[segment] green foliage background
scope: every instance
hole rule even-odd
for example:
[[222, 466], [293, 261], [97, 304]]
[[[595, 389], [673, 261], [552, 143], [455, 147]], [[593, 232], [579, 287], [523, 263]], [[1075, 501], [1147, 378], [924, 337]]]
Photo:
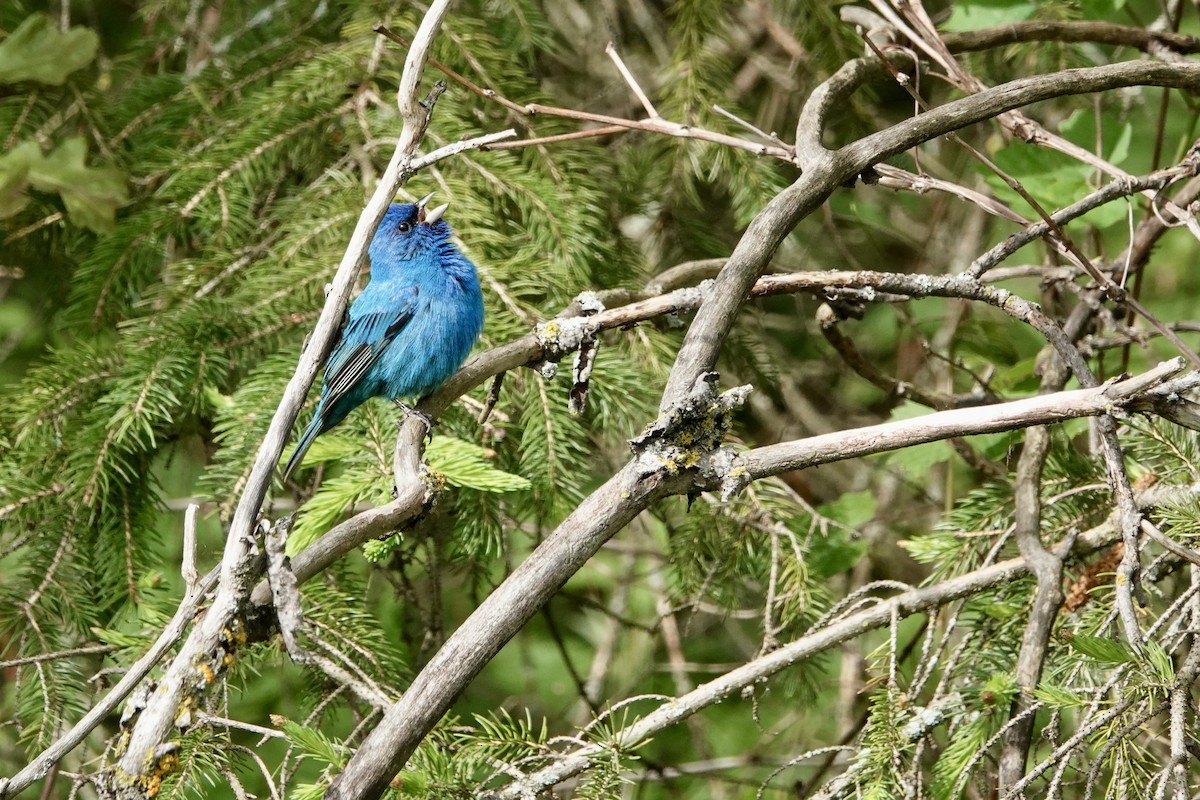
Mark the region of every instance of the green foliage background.
[[[106, 644], [111, 650], [6, 668], [0, 697], [0, 773], [11, 773], [72, 724], [153, 637], [178, 603], [182, 508], [191, 497], [203, 501], [201, 568], [218, 559], [222, 529], [367, 193], [390, 155], [400, 124], [393, 100], [403, 55], [371, 26], [412, 32], [421, 9], [387, 2], [90, 2], [69, 3], [71, 28], [60, 31], [59, 8], [19, 2], [0, 5], [0, 376], [0, 660]], [[1008, 526], [1012, 492], [936, 444], [760, 483], [731, 502], [669, 500], [618, 536], [487, 669], [405, 771], [397, 796], [464, 797], [497, 777], [497, 763], [544, 757], [549, 742], [601, 717], [594, 731], [632, 720], [651, 699], [601, 713], [623, 697], [677, 694], [807, 628], [864, 577], [917, 581], [963, 573], [979, 563], [993, 540], [957, 535]], [[305, 611], [359, 672], [395, 694], [484, 595], [628, 455], [625, 442], [652, 418], [683, 327], [671, 319], [604, 336], [585, 415], [566, 412], [567, 381], [527, 370], [508, 376], [490, 422], [476, 423], [483, 387], [443, 417], [427, 456], [450, 486], [429, 520], [342, 562], [304, 587]], [[751, 217], [797, 174], [793, 166], [700, 142], [633, 134], [463, 155], [418, 176], [405, 191], [450, 199], [448, 218], [483, 276], [488, 314], [481, 349], [521, 336], [586, 290], [641, 287], [680, 262], [726, 256]], [[435, 48], [436, 58], [518, 103], [539, 102], [628, 117], [641, 113], [602, 49], [612, 39], [667, 118], [741, 136], [746, 131], [712, 110], [714, 102], [787, 140], [807, 91], [862, 46], [826, 2], [539, 3], [532, 0], [458, 1]], [[962, 702], [923, 755], [902, 733], [919, 692], [912, 654], [889, 653], [885, 633], [864, 638], [868, 680], [901, 674], [848, 703], [837, 695], [838, 658], [819, 658], [593, 769], [574, 796], [725, 797], [784, 797], [816, 776], [819, 759], [790, 760], [852, 731], [862, 733], [853, 769], [866, 797], [898, 792], [898, 767], [924, 769], [934, 797], [960, 796], [972, 758], [1004, 721], [1028, 588], [1023, 582], [970, 599], [960, 622], [974, 648], [941, 677], [961, 684]], [[265, 726], [278, 713], [284, 739], [216, 726], [194, 728], [162, 796], [223, 796], [232, 774], [259, 797], [268, 789], [247, 748], [257, 752], [296, 797], [318, 796], [323, 774], [373, 722], [365, 708], [267, 643], [247, 651], [210, 713]], [[786, 297], [751, 303], [725, 349], [723, 383], [756, 386], [735, 436], [750, 445], [914, 414], [913, 407], [854, 376], [817, 335], [815, 299]], [[840, 192], [781, 247], [774, 270], [844, 268], [936, 273], [956, 270], [1014, 228], [952, 198], [861, 187]], [[845, 328], [868, 359], [903, 379], [961, 393], [983, 372], [1001, 396], [1032, 393], [1040, 339], [1007, 319], [948, 299], [869, 309]], [[366, 406], [315, 446], [298, 483], [273, 487], [270, 514], [300, 510], [293, 549], [360, 507], [388, 499], [395, 413], [383, 402]], [[1178, 160], [1196, 136], [1197, 104], [1173, 92], [1159, 137], [1157, 89], [1040, 106], [1046, 124], [1137, 175]], [[1105, 664], [1126, 665], [1152, 693], [1171, 680], [1170, 657], [1090, 649], [1085, 636], [1106, 636], [1111, 596], [1061, 623], [1081, 634], [1052, 650], [1048, 702], [1068, 717], [1081, 700], [1078, 670], [1102, 686]], [[1062, 425], [1045, 495], [1069, 494], [1046, 522], [1051, 540], [1104, 519], [1109, 500], [1100, 470], [1086, 455], [1086, 423]], [[1096, 174], [1055, 153], [1002, 139], [993, 126], [968, 133], [1047, 207], [1063, 207], [1096, 186]], [[1158, 14], [1155, 2], [962, 2], [949, 9], [948, 29], [967, 29], [1019, 19], [1096, 17], [1137, 25]], [[578, 124], [549, 117], [519, 118], [453, 84], [437, 104], [428, 147], [515, 124], [524, 138], [575, 131]], [[1200, 288], [1195, 241], [1175, 231], [1160, 244], [1142, 296], [1164, 319], [1188, 319]], [[1113, 48], [1032, 44], [965, 59], [990, 82], [1112, 58]], [[1134, 471], [1178, 482], [1197, 481], [1194, 440], [1162, 425], [1137, 424]], [[834, 121], [839, 142], [911, 114], [911, 102], [895, 88], [865, 90]], [[922, 167], [987, 191], [1032, 217], [1020, 199], [944, 142], [922, 148]], [[1127, 206], [1116, 202], [1080, 222], [1081, 238], [1100, 258], [1116, 256], [1128, 237]], [[1151, 753], [1132, 748], [1109, 766], [1112, 787], [1144, 788]], [[1018, 436], [978, 437], [976, 451], [1004, 471]], [[99, 735], [65, 763], [72, 772], [94, 771], [106, 762]], [[1177, 537], [1200, 536], [1200, 517], [1191, 504], [1165, 513]], [[676, 775], [669, 767], [741, 758], [718, 772]], [[1135, 370], [1170, 352], [1156, 342], [1131, 354]], [[1121, 370], [1117, 355], [1099, 350], [1094, 363], [1106, 376]], [[1149, 613], [1158, 614], [1174, 597], [1169, 575]], [[1005, 284], [1037, 299], [1036, 278]], [[921, 633], [910, 619], [899, 640]], [[755, 22], [768, 16], [786, 36]]]

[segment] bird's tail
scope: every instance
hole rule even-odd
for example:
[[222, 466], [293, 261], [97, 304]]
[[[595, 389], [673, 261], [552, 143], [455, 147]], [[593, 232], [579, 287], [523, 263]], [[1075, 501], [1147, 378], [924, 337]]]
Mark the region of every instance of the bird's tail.
[[283, 480], [287, 481], [291, 474], [300, 464], [304, 456], [314, 440], [323, 431], [321, 410], [319, 407], [301, 437], [283, 472]]

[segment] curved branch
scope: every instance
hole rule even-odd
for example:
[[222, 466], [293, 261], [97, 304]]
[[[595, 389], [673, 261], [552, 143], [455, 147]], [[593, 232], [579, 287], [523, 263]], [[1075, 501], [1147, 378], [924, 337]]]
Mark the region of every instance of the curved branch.
[[847, 162], [842, 166], [847, 178], [857, 174], [873, 164], [937, 137], [1030, 104], [1058, 97], [1097, 92], [1130, 86], [1147, 85], [1193, 90], [1200, 90], [1200, 62], [1165, 63], [1148, 61], [1131, 61], [1097, 67], [1074, 69], [1015, 80], [943, 105], [845, 146], [836, 153]]
[[966, 52], [984, 50], [1011, 44], [1032, 42], [1093, 43], [1132, 47], [1153, 54], [1157, 48], [1166, 48], [1180, 54], [1200, 53], [1200, 38], [1185, 34], [1167, 31], [1154, 31], [1143, 28], [1093, 20], [1056, 21], [1051, 20], [1030, 20], [972, 31], [956, 32], [941, 32], [941, 38], [951, 52]]
[[[831, 152], [817, 146], [803, 165], [806, 173], [772, 199], [752, 221], [717, 278], [715, 289], [701, 308], [686, 335], [664, 391], [660, 410], [685, 394], [700, 375], [711, 370], [744, 298], [780, 244], [800, 220], [821, 205], [834, 190], [875, 164], [923, 142], [1028, 104], [1057, 97], [1138, 85], [1153, 85], [1196, 90], [1200, 87], [1200, 64], [1191, 62], [1167, 63], [1136, 61], [1091, 68], [1069, 70], [1018, 80], [988, 89], [934, 109]], [[820, 123], [823, 101], [810, 100], [805, 112], [816, 123]], [[852, 70], [844, 76], [845, 85], [853, 86], [865, 79], [866, 73]], [[809, 130], [804, 134], [819, 141], [820, 131]], [[856, 69], [867, 70], [865, 63]]]
[[648, 473], [635, 462], [628, 464], [582, 502], [534, 552], [472, 613], [419, 673], [400, 701], [390, 708], [327, 790], [326, 800], [372, 800], [381, 796], [413, 751], [480, 670], [565, 582], [611, 537], [651, 503], [683, 487], [685, 480], [672, 487], [661, 472]]
[[[146, 779], [172, 733], [184, 697], [197, 683], [195, 666], [217, 648], [223, 634], [262, 573], [262, 563], [256, 551], [256, 529], [261, 507], [280, 455], [308, 391], [337, 334], [355, 280], [366, 259], [368, 243], [400, 185], [412, 175], [412, 161], [425, 130], [432, 104], [422, 105], [417, 96], [421, 69], [449, 5], [449, 0], [434, 0], [425, 16], [406, 59], [399, 100], [403, 123], [399, 141], [385, 172], [360, 217], [342, 259], [309, 344], [305, 347], [256, 455], [250, 475], [231, 520], [221, 564], [219, 588], [203, 619], [195, 626], [132, 727], [126, 749], [110, 778], [114, 784], [144, 791]], [[433, 98], [441, 91], [435, 86]]]
[[[560, 757], [552, 764], [511, 785], [485, 795], [490, 800], [512, 800], [527, 797], [581, 773], [595, 764], [597, 756], [635, 748], [660, 732], [758, 682], [830, 648], [859, 636], [866, 631], [888, 625], [895, 618], [922, 612], [1028, 575], [1030, 567], [1023, 557], [994, 564], [931, 586], [911, 590], [882, 601], [868, 609], [843, 618], [781, 647], [767, 655], [749, 662], [663, 705], [612, 736], [608, 743], [588, 745]], [[1118, 538], [1117, 523], [1111, 519], [1080, 535], [1072, 552], [1080, 556], [1106, 546]], [[1195, 488], [1190, 487], [1164, 487], [1162, 491], [1150, 490], [1137, 498], [1143, 507], [1160, 505], [1195, 494]]]

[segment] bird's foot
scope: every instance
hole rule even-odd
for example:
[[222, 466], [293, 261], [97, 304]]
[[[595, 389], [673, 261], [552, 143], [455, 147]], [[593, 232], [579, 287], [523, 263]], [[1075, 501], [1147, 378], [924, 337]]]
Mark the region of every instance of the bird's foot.
[[394, 400], [395, 405], [404, 412], [405, 417], [398, 421], [398, 427], [402, 425], [407, 417], [412, 416], [416, 417], [425, 427], [425, 437], [428, 441], [432, 441], [432, 430], [434, 423], [433, 418], [428, 414], [416, 408], [411, 407], [399, 400]]

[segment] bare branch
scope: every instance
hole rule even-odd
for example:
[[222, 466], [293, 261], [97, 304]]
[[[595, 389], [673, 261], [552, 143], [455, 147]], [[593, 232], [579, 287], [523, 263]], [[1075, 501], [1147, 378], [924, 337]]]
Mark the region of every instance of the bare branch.
[[183, 552], [182, 557], [181, 572], [185, 585], [185, 595], [194, 594], [200, 579], [197, 569], [196, 559], [197, 537], [197, 524], [199, 509], [199, 503], [189, 503], [185, 512], [184, 523]]
[[46, 774], [61, 759], [79, 744], [120, 705], [179, 640], [204, 601], [206, 593], [216, 585], [218, 573], [214, 569], [204, 580], [197, 591], [184, 597], [171, 620], [148, 651], [131, 666], [118, 683], [67, 732], [38, 755], [23, 769], [9, 779], [0, 779], [0, 799], [13, 797]]
[[[806, 171], [796, 182], [782, 191], [752, 221], [716, 281], [715, 289], [688, 331], [664, 392], [660, 409], [687, 390], [701, 373], [712, 370], [721, 346], [736, 317], [740, 304], [785, 236], [801, 220], [821, 204], [838, 187], [880, 161], [936, 137], [1027, 104], [1054, 97], [1098, 91], [1132, 85], [1161, 85], [1195, 89], [1200, 86], [1200, 64], [1160, 64], [1149, 62], [1128, 62], [1101, 67], [1071, 70], [1013, 81], [944, 105], [831, 152], [817, 146], [810, 158], [800, 158]], [[820, 108], [833, 101], [834, 79], [829, 80], [823, 102], [814, 94], [801, 117], [809, 137], [821, 135], [810, 127], [821, 122]], [[841, 85], [859, 85], [871, 71], [867, 63], [839, 70]]]
[[[848, 615], [720, 676], [688, 693], [669, 701], [632, 724], [610, 735], [605, 743], [591, 744], [555, 758], [552, 764], [507, 787], [484, 795], [491, 800], [511, 800], [527, 797], [585, 771], [594, 765], [597, 756], [612, 751], [629, 751], [662, 731], [760, 681], [830, 648], [890, 623], [892, 619], [922, 612], [1014, 580], [1029, 573], [1030, 567], [1023, 557], [1002, 562], [926, 587], [910, 590], [882, 601], [863, 611]], [[1082, 554], [1104, 547], [1119, 537], [1115, 520], [1110, 520], [1078, 536], [1075, 553]], [[1164, 495], [1148, 492], [1143, 502], [1154, 504], [1164, 502]], [[1192, 494], [1195, 488], [1189, 487], [1170, 491]]]
[[1023, 775], [1034, 723], [1031, 709], [1035, 707], [1033, 692], [1040, 679], [1054, 621], [1063, 602], [1062, 582], [1063, 558], [1045, 548], [1041, 542], [1042, 502], [1041, 497], [1042, 475], [1050, 444], [1050, 431], [1043, 426], [1029, 430], [1017, 468], [1016, 491], [1013, 501], [1016, 539], [1021, 554], [1037, 581], [1029, 621], [1026, 626], [1015, 670], [1016, 693], [1010, 712], [1011, 725], [1004, 735], [1004, 745], [999, 764], [999, 783], [1001, 790], [1017, 781]]
[[207, 612], [165, 672], [157, 690], [134, 722], [125, 754], [115, 768], [112, 779], [116, 784], [135, 785], [155, 761], [144, 756], [156, 752], [171, 734], [184, 694], [198, 683], [193, 676], [199, 659], [208, 658], [263, 571], [261, 554], [255, 552], [256, 521], [278, 459], [308, 391], [337, 334], [355, 280], [366, 259], [368, 242], [400, 186], [412, 173], [412, 163], [432, 109], [419, 103], [418, 92], [421, 73], [433, 40], [448, 9], [449, 0], [433, 0], [407, 55], [397, 100], [404, 123], [394, 155], [356, 225], [311, 338], [289, 383], [256, 455], [250, 475], [231, 520], [220, 568], [220, 588]]
[[1192, 54], [1200, 52], [1200, 38], [1185, 34], [1117, 24], [1098, 20], [1028, 20], [974, 31], [949, 31], [941, 33], [941, 37], [951, 52], [966, 52], [983, 50], [1012, 44], [1041, 41], [1066, 43], [1087, 42], [1132, 47], [1152, 54], [1156, 48], [1163, 47], [1181, 54]]
[[1149, 390], [1182, 370], [1184, 365], [1181, 358], [1164, 363], [1134, 379], [1093, 388], [1057, 393], [992, 405], [936, 412], [924, 416], [756, 448], [737, 455], [736, 464], [745, 468], [748, 478], [756, 479], [844, 459], [858, 457], [952, 437], [1014, 429], [1055, 422], [1074, 417], [1102, 415], [1126, 405], [1132, 405]]
[[655, 108], [632, 74], [624, 63], [612, 42], [608, 42], [605, 51], [610, 57], [622, 76], [642, 105], [648, 116], [652, 119], [658, 119], [660, 116]]

